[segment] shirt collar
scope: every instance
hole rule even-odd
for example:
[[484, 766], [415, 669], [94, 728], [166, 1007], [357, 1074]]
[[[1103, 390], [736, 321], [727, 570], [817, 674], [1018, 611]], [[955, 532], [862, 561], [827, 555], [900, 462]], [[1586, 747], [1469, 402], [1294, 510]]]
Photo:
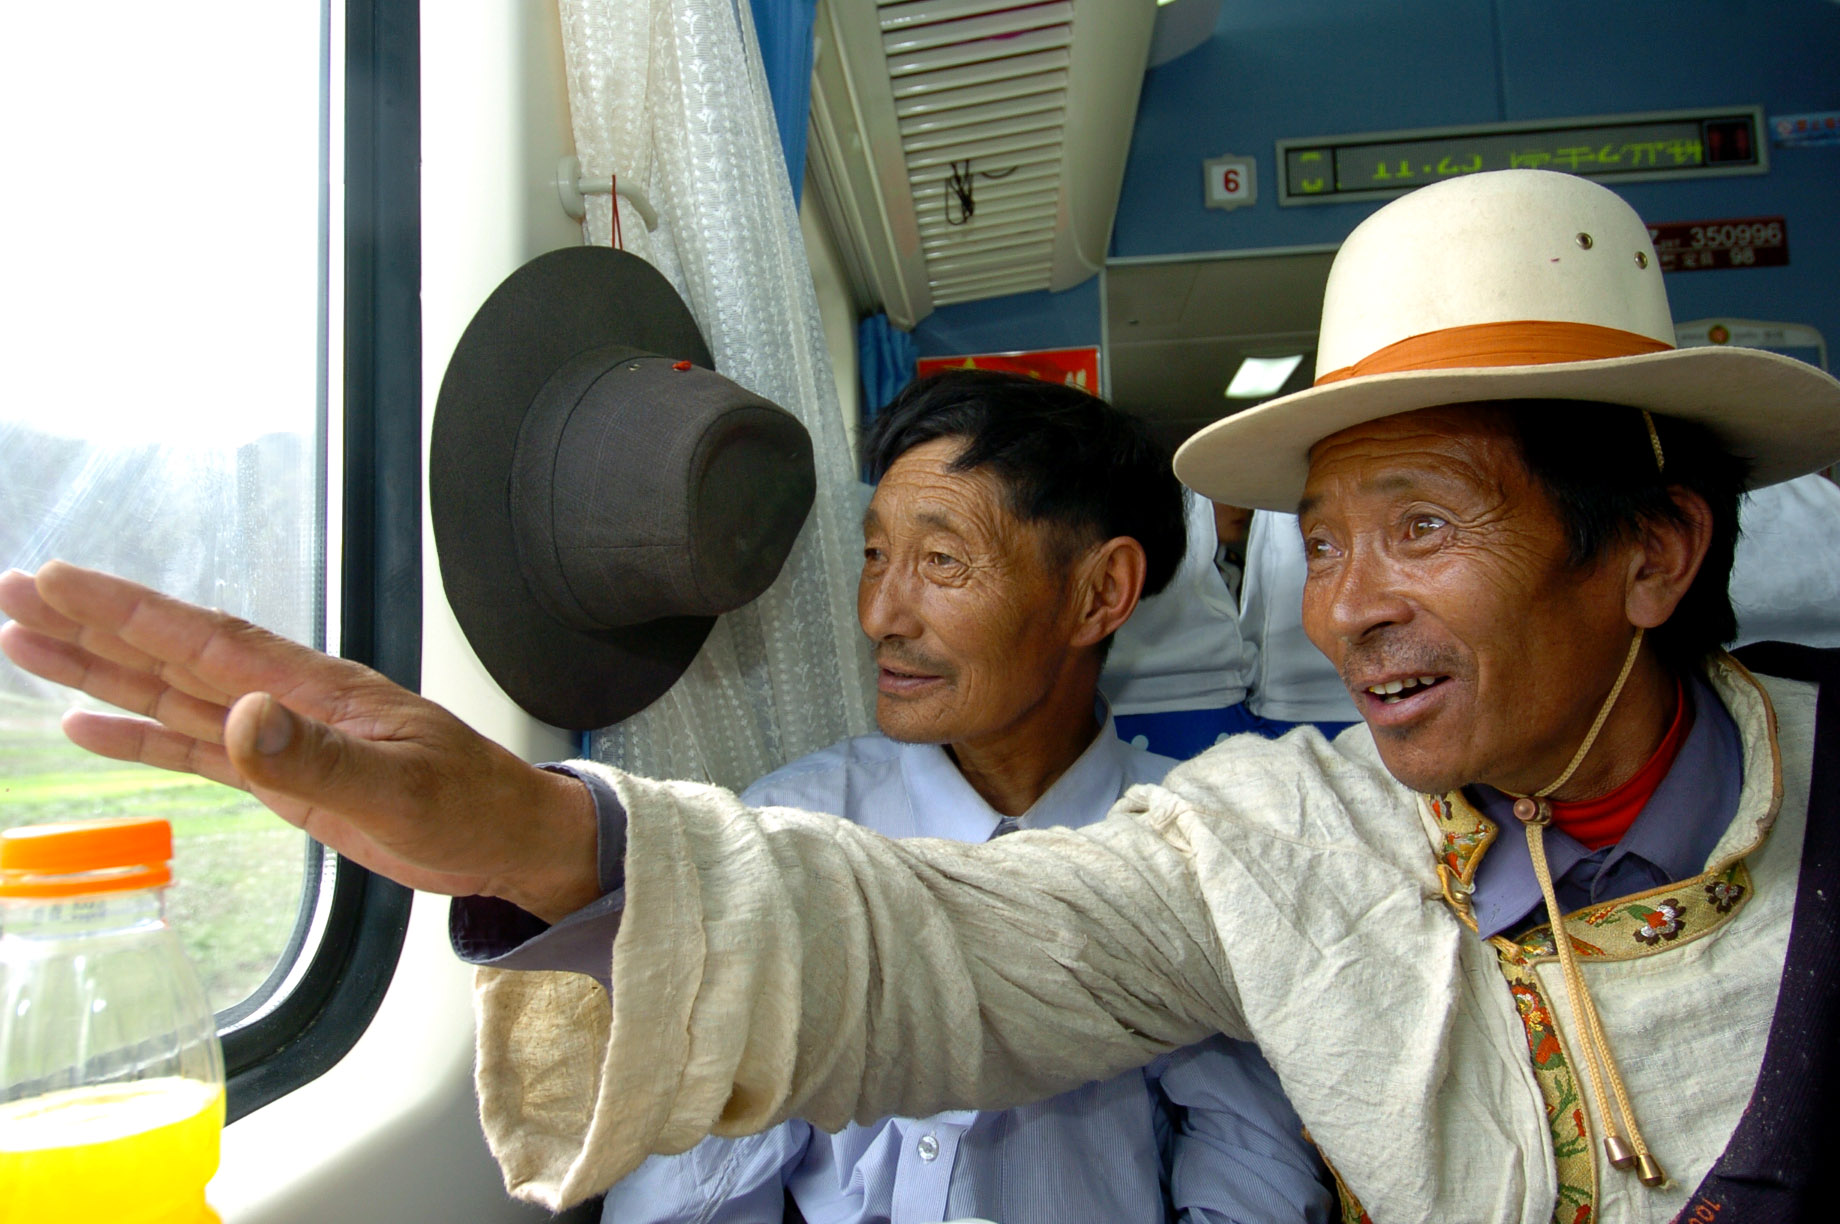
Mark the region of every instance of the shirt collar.
[[[1095, 739], [1019, 820], [1020, 828], [1027, 829], [1059, 825], [1077, 827], [1101, 820], [1125, 788], [1127, 746], [1118, 738], [1109, 707], [1101, 697], [1095, 700], [1095, 714], [1101, 724]], [[926, 834], [971, 842], [988, 840], [1001, 817], [967, 781], [943, 746], [935, 744], [902, 744], [901, 769], [913, 811], [927, 813]]]
[[[1632, 856], [1652, 866], [1669, 881], [1687, 879], [1701, 872], [1736, 812], [1742, 780], [1743, 750], [1735, 723], [1709, 686], [1695, 675], [1684, 688], [1686, 699], [1693, 702], [1694, 722], [1671, 768], [1621, 840], [1603, 851], [1603, 870], [1612, 870], [1621, 859]], [[1467, 797], [1502, 831], [1477, 867], [1472, 905], [1480, 937], [1487, 938], [1517, 925], [1543, 902], [1525, 837], [1512, 811], [1513, 798], [1480, 783], [1465, 790]], [[1545, 846], [1551, 875], [1556, 882], [1592, 852], [1555, 826], [1545, 832]]]

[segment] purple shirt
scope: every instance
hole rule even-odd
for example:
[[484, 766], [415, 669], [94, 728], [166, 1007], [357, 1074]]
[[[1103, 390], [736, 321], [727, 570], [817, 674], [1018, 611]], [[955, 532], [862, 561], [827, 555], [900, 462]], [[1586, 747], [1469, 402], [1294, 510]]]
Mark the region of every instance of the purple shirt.
[[450, 904], [449, 932], [453, 951], [464, 961], [476, 965], [510, 969], [568, 971], [590, 975], [611, 990], [609, 946], [624, 907], [625, 810], [614, 791], [601, 777], [553, 763], [541, 768], [575, 777], [587, 786], [596, 809], [598, 832], [597, 860], [601, 897], [552, 926], [505, 900], [483, 896], [455, 897]]

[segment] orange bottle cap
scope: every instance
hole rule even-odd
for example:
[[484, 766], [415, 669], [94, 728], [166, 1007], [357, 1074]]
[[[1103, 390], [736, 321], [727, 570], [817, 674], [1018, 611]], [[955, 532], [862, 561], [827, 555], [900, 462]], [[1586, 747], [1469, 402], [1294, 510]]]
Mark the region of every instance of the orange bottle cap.
[[85, 822], [26, 826], [0, 831], [0, 897], [49, 898], [141, 889], [166, 885], [171, 881], [172, 836], [169, 822], [162, 818], [112, 818]]

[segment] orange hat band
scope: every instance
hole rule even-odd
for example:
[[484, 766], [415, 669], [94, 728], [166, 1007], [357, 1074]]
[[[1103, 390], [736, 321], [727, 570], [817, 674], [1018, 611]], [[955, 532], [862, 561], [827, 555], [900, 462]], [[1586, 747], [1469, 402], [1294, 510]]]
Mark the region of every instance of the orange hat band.
[[1671, 350], [1674, 346], [1642, 334], [1590, 324], [1547, 321], [1511, 321], [1452, 327], [1409, 337], [1371, 353], [1360, 361], [1316, 377], [1314, 385], [1319, 386], [1358, 377], [1404, 372], [1446, 369], [1544, 365], [1632, 356]]

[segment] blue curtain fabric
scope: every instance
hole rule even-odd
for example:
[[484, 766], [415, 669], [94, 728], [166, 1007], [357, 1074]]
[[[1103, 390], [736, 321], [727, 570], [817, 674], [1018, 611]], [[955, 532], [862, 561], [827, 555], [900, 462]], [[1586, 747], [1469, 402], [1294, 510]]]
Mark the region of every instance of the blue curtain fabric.
[[917, 360], [917, 344], [912, 334], [895, 328], [883, 312], [862, 319], [858, 326], [859, 365], [863, 394], [863, 423], [865, 428], [875, 417], [915, 375]]
[[805, 162], [813, 60], [813, 41], [816, 0], [750, 0], [753, 21], [765, 70], [766, 79], [795, 202], [800, 203]]

